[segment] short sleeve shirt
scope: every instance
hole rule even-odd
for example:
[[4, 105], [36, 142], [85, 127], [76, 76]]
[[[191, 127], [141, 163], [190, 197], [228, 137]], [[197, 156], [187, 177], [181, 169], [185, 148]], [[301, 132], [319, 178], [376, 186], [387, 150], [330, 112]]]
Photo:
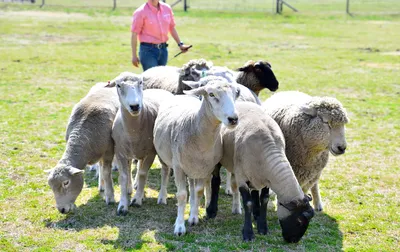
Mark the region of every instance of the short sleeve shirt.
[[173, 13], [171, 7], [163, 2], [159, 1], [159, 9], [151, 5], [150, 0], [148, 2], [139, 7], [133, 14], [132, 22], [131, 27], [131, 32], [134, 32], [138, 34], [138, 38], [140, 42], [144, 42], [157, 44], [166, 42], [168, 39], [168, 33], [175, 27], [175, 23]]

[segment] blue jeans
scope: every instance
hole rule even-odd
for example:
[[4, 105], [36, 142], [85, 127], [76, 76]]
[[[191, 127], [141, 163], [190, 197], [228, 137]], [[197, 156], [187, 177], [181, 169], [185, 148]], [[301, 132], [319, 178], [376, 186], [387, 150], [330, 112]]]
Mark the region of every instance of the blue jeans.
[[155, 47], [148, 45], [142, 45], [141, 43], [139, 50], [139, 56], [140, 62], [144, 71], [152, 67], [159, 66], [164, 66], [167, 64], [168, 56], [168, 51], [166, 47], [163, 47], [159, 49]]

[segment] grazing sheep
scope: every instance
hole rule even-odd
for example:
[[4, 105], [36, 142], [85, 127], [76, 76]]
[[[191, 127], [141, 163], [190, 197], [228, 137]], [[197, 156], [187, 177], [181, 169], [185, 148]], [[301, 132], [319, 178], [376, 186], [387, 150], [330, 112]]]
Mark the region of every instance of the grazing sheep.
[[342, 105], [337, 99], [329, 97], [313, 97], [303, 93], [295, 91], [286, 91], [277, 93], [265, 101], [263, 105], [267, 112], [278, 124], [282, 130], [286, 140], [286, 155], [301, 186], [305, 193], [310, 189], [314, 200], [314, 207], [316, 211], [322, 211], [323, 207], [318, 186], [318, 181], [321, 175], [323, 169], [327, 164], [330, 152], [335, 156], [344, 154], [347, 146], [345, 135], [345, 124], [349, 122], [346, 112]]
[[[131, 76], [122, 75], [111, 81], [108, 87], [116, 87], [121, 105], [117, 113], [112, 130], [112, 137], [115, 142], [115, 154], [120, 173], [121, 199], [117, 211], [118, 214], [126, 215], [128, 210], [129, 192], [131, 189], [130, 181], [131, 171], [131, 163], [133, 158], [138, 159], [137, 168], [137, 190], [135, 195], [132, 200], [131, 205], [141, 206], [144, 193], [144, 188], [147, 178], [148, 172], [157, 154], [153, 144], [153, 133], [154, 123], [157, 116], [159, 106], [162, 101], [174, 97], [168, 91], [156, 89], [143, 90], [143, 81], [141, 75]], [[167, 194], [167, 186], [169, 169], [166, 168], [162, 170], [161, 188], [158, 200], [158, 204], [166, 204]]]
[[[236, 102], [236, 108], [240, 116], [240, 123], [233, 131], [222, 126], [221, 131], [223, 142], [223, 155], [220, 162], [226, 169], [232, 173], [233, 203], [232, 211], [236, 213], [240, 212], [239, 191], [241, 195], [245, 214], [244, 226], [242, 232], [245, 242], [254, 239], [254, 233], [252, 228], [251, 215], [252, 208], [256, 202], [252, 202], [253, 192], [249, 193], [251, 189], [261, 190], [259, 206], [260, 211], [257, 217], [257, 229], [260, 234], [266, 234], [268, 230], [266, 219], [266, 209], [268, 201], [268, 192], [271, 187], [277, 195], [279, 203], [278, 210], [278, 216], [282, 229], [282, 235], [287, 242], [298, 242], [307, 230], [309, 222], [315, 213], [309, 203], [311, 199], [303, 193], [299, 184], [285, 155], [285, 141], [281, 130], [276, 122], [266, 114], [262, 107], [250, 102]], [[213, 207], [216, 202], [212, 202], [207, 210], [207, 213]], [[219, 185], [212, 190], [219, 190]], [[255, 192], [258, 197], [258, 191]]]
[[203, 59], [199, 59], [197, 60], [191, 60], [181, 68], [169, 66], [160, 66], [149, 69], [142, 73], [144, 84], [144, 89], [163, 89], [168, 91], [174, 94], [183, 94], [183, 89], [178, 89], [183, 85], [182, 81], [196, 81], [203, 77], [199, 75], [198, 70], [201, 73], [211, 68], [213, 63], [207, 61]]
[[[222, 156], [222, 145], [220, 133], [221, 122], [229, 128], [235, 127], [238, 123], [238, 116], [234, 104], [237, 94], [237, 90], [234, 85], [215, 77], [207, 77], [208, 84], [203, 87], [199, 87], [189, 91], [185, 91], [189, 96], [176, 96], [170, 103], [161, 106], [155, 123], [154, 132], [154, 144], [161, 162], [163, 166], [172, 167], [174, 171], [175, 182], [177, 189], [176, 195], [178, 203], [178, 209], [174, 232], [177, 235], [183, 235], [186, 231], [184, 220], [184, 211], [187, 200], [186, 181], [186, 176], [190, 179], [195, 179], [196, 185], [191, 184], [191, 208], [189, 220], [189, 224], [198, 224], [198, 213], [199, 201], [204, 191], [204, 180], [210, 177], [215, 165], [218, 163]], [[186, 85], [197, 86], [200, 84], [185, 81]], [[202, 96], [202, 101], [192, 96]]]
[[54, 194], [57, 208], [61, 213], [68, 213], [76, 207], [74, 203], [83, 188], [83, 171], [87, 164], [94, 164], [100, 160], [101, 164], [101, 169], [99, 179], [99, 187], [101, 190], [104, 183], [105, 195], [105, 199], [107, 204], [115, 202], [111, 174], [111, 168], [114, 152], [114, 145], [111, 136], [112, 125], [119, 106], [118, 96], [115, 90], [104, 88], [105, 83], [97, 83], [83, 99], [74, 106], [67, 126], [66, 137], [67, 142], [65, 151], [55, 168], [47, 171], [49, 173], [48, 182]]

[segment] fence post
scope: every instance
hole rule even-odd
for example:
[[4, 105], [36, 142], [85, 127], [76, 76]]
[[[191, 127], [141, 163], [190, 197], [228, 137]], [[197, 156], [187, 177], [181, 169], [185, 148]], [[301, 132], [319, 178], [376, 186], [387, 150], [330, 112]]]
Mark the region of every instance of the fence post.
[[117, 9], [116, 8], [116, 3], [117, 5], [116, 1], [118, 0], [113, 0], [113, 10]]
[[347, 0], [346, 3], [346, 13], [350, 15], [351, 15], [349, 8], [350, 8], [349, 3], [350, 5], [350, 0]]
[[41, 3], [40, 8], [42, 8], [45, 4], [45, 0], [42, 0], [42, 5]]
[[188, 8], [187, 4], [187, 0], [184, 0], [184, 11], [187, 12], [187, 8]]

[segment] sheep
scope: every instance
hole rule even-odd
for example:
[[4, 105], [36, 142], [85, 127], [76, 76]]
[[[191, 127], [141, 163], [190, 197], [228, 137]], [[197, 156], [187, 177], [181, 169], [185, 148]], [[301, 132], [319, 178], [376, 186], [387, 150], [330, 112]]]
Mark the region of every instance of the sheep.
[[99, 179], [99, 188], [101, 191], [104, 183], [105, 189], [105, 200], [107, 204], [115, 202], [111, 174], [111, 165], [114, 153], [114, 145], [111, 136], [112, 125], [119, 106], [118, 96], [115, 90], [104, 88], [105, 83], [97, 83], [89, 92], [86, 96], [75, 105], [69, 119], [66, 134], [66, 148], [62, 157], [54, 168], [46, 171], [49, 173], [48, 182], [54, 194], [58, 211], [65, 214], [71, 211], [76, 207], [74, 203], [83, 188], [83, 171], [87, 164], [94, 164], [100, 160], [101, 164], [101, 169]]
[[[248, 102], [236, 102], [236, 108], [240, 116], [240, 122], [236, 128], [232, 130], [222, 126], [221, 131], [223, 146], [223, 154], [220, 163], [232, 174], [233, 202], [232, 211], [236, 213], [240, 211], [239, 192], [240, 192], [245, 213], [244, 225], [242, 230], [243, 240], [248, 241], [255, 239], [251, 220], [251, 212], [255, 202], [259, 204], [260, 211], [258, 216], [255, 215], [258, 232], [262, 234], [267, 234], [266, 210], [269, 188], [272, 188], [277, 195], [279, 204], [277, 213], [282, 230], [282, 235], [287, 242], [298, 242], [307, 230], [309, 222], [314, 215], [314, 211], [308, 202], [312, 199], [304, 194], [293, 172], [290, 164], [285, 154], [285, 140], [279, 126], [271, 117], [267, 115], [262, 107], [256, 104]], [[250, 193], [251, 189], [261, 190], [260, 203], [252, 201], [255, 193], [257, 197], [259, 192], [255, 191]], [[219, 185], [212, 190], [219, 190]]]
[[265, 101], [262, 106], [266, 109], [266, 111], [278, 124], [282, 130], [286, 140], [286, 154], [291, 164], [295, 174], [304, 192], [306, 192], [311, 188], [311, 193], [314, 200], [314, 209], [322, 212], [323, 208], [318, 183], [322, 171], [327, 164], [329, 157], [329, 152], [336, 156], [344, 154], [347, 146], [345, 135], [345, 124], [350, 122], [345, 109], [337, 99], [330, 97], [313, 97], [301, 92], [294, 91], [278, 92]]
[[[153, 144], [153, 129], [159, 106], [161, 102], [174, 96], [169, 92], [164, 90], [154, 89], [143, 90], [143, 81], [140, 75], [133, 76], [120, 75], [108, 84], [107, 87], [116, 87], [120, 103], [120, 108], [116, 115], [112, 129], [112, 137], [115, 142], [115, 154], [120, 173], [121, 195], [121, 199], [117, 210], [117, 214], [126, 215], [128, 210], [129, 190], [131, 190], [130, 179], [131, 172], [130, 169], [133, 157], [138, 160], [137, 168], [138, 180], [137, 190], [135, 195], [132, 200], [131, 205], [141, 206], [144, 193], [144, 188], [147, 178], [148, 172], [157, 154]], [[166, 204], [168, 175], [170, 169], [162, 169], [162, 175], [161, 188], [158, 200], [158, 204]]]
[[142, 73], [144, 84], [144, 89], [163, 89], [168, 91], [174, 94], [183, 94], [183, 89], [179, 89], [180, 86], [183, 85], [182, 81], [195, 81], [199, 80], [201, 76], [199, 74], [196, 70], [200, 71], [200, 74], [205, 71], [212, 67], [212, 62], [209, 62], [203, 59], [199, 59], [195, 60], [191, 60], [181, 68], [170, 66], [160, 66], [149, 69]]
[[[237, 98], [237, 89], [234, 85], [213, 76], [210, 76], [205, 78], [209, 83], [205, 86], [196, 88], [185, 92], [189, 96], [176, 96], [170, 103], [161, 105], [154, 127], [154, 144], [162, 165], [173, 169], [177, 191], [176, 196], [178, 203], [177, 217], [175, 223], [174, 234], [179, 236], [185, 234], [186, 231], [184, 219], [184, 211], [187, 200], [186, 182], [185, 177], [196, 180], [196, 184], [191, 183], [191, 207], [189, 219], [189, 224], [193, 225], [198, 223], [198, 210], [200, 198], [204, 191], [203, 188], [204, 179], [210, 177], [215, 165], [218, 163], [222, 156], [222, 145], [220, 133], [221, 122], [229, 128], [234, 128], [238, 123], [239, 119], [234, 106], [235, 99]], [[191, 86], [198, 86], [197, 83], [189, 82], [185, 81], [184, 83]], [[203, 96], [201, 101], [195, 97], [191, 96]]]

